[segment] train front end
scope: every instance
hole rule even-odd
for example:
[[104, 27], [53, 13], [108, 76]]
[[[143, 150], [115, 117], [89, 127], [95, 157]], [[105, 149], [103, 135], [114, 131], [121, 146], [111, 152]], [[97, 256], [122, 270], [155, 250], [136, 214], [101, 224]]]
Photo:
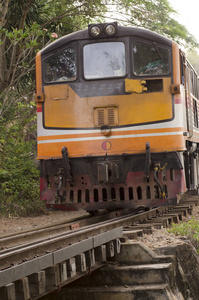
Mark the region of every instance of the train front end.
[[101, 209], [149, 207], [176, 204], [177, 196], [186, 190], [183, 166], [183, 152], [185, 148], [185, 140], [183, 134], [185, 130], [181, 115], [185, 114], [183, 105], [178, 106], [180, 96], [180, 75], [177, 71], [180, 63], [178, 46], [169, 40], [159, 35], [146, 30], [119, 26], [115, 23], [89, 25], [88, 30], [84, 30], [62, 37], [38, 53], [36, 59], [37, 89], [36, 93], [38, 124], [38, 158], [41, 163], [41, 174], [40, 178], [41, 194], [41, 199], [46, 202], [47, 208], [55, 209], [74, 210], [84, 209], [88, 211], [95, 211]]

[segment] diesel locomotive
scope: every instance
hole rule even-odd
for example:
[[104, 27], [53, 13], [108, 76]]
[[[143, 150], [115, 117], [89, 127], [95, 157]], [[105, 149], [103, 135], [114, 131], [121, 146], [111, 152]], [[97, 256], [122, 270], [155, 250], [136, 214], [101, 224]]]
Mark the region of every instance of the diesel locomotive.
[[187, 190], [198, 190], [198, 161], [199, 139], [198, 104], [199, 90], [198, 76], [183, 52], [175, 42], [154, 32], [139, 28], [120, 26], [114, 23], [92, 24], [86, 29], [63, 36], [40, 51], [36, 57], [36, 92], [35, 97], [37, 104], [37, 132], [38, 158], [40, 162], [40, 190], [41, 198], [49, 209], [78, 210], [82, 209], [92, 212], [102, 209], [135, 208], [141, 207], [146, 208], [164, 205], [174, 205]]

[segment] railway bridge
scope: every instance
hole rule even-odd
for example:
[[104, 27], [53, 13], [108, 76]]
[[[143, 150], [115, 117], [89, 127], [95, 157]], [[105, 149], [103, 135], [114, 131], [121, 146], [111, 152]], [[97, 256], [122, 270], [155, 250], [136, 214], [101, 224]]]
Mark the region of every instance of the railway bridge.
[[[88, 277], [93, 278], [97, 274], [92, 287], [84, 289], [86, 299], [94, 299], [94, 293], [105, 300], [111, 295], [116, 293], [121, 298], [128, 294], [132, 297], [144, 293], [148, 295], [166, 295], [164, 299], [170, 299], [175, 296], [179, 299], [184, 299], [175, 281], [176, 272], [176, 264], [175, 257], [158, 255], [141, 243], [135, 242], [136, 236], [151, 232], [153, 228], [162, 228], [178, 222], [192, 212], [194, 206], [199, 204], [199, 197], [191, 195], [186, 200], [175, 207], [159, 207], [146, 212], [113, 212], [106, 215], [89, 218], [87, 226], [85, 226], [85, 219], [82, 223], [59, 224], [50, 227], [0, 238], [0, 263], [1, 267], [0, 274], [0, 300], [35, 300], [47, 296], [53, 292], [63, 290], [64, 286], [68, 286], [75, 280], [83, 280]], [[67, 292], [68, 298], [62, 299], [80, 299], [81, 289], [69, 290]], [[114, 262], [112, 267], [107, 267], [107, 262]], [[96, 281], [103, 285], [96, 287]], [[103, 288], [109, 286], [108, 290]], [[100, 267], [100, 272], [96, 272]]]

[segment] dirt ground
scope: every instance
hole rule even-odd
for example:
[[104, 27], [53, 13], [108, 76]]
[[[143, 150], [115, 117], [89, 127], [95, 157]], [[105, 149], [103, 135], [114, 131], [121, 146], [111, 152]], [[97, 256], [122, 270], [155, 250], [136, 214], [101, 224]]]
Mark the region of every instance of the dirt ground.
[[90, 215], [87, 212], [83, 211], [52, 211], [48, 211], [47, 214], [39, 216], [33, 217], [25, 217], [27, 218], [19, 217], [9, 217], [11, 218], [0, 217], [0, 236], [12, 234], [12, 233], [25, 231], [38, 228], [40, 227], [44, 227], [62, 222], [64, 222], [63, 223], [81, 216], [87, 215], [86, 216]]
[[[153, 234], [144, 234], [143, 237], [138, 238], [138, 240], [144, 243], [149, 247], [152, 249], [159, 248], [157, 247], [162, 247], [170, 245], [178, 245], [184, 243], [184, 240], [186, 240], [186, 237], [178, 236], [172, 233], [168, 233], [167, 228], [162, 228], [164, 229], [154, 229], [152, 233]], [[195, 206], [193, 209], [192, 215], [188, 215], [187, 217], [182, 220], [185, 222], [187, 222], [193, 218], [199, 220], [199, 206]]]
[[[83, 211], [67, 212], [69, 211], [50, 211], [45, 215], [43, 215], [35, 217], [25, 217], [27, 218], [19, 217], [12, 217], [8, 218], [0, 217], [0, 236], [7, 235], [11, 234], [15, 232], [19, 232], [26, 231], [40, 227], [47, 227], [45, 226], [56, 224], [60, 222], [64, 222], [63, 223], [81, 216], [86, 216], [90, 215], [87, 212]], [[193, 217], [199, 220], [199, 206], [195, 206], [193, 211], [193, 215], [189, 215], [185, 220], [188, 221]], [[155, 235], [158, 235], [157, 241], [160, 239], [162, 234], [167, 236], [167, 232], [165, 229], [161, 234], [161, 230], [157, 230]], [[171, 238], [170, 242], [174, 241], [174, 237]], [[168, 233], [168, 240], [170, 235]], [[166, 239], [164, 239], [165, 241], [166, 243]]]

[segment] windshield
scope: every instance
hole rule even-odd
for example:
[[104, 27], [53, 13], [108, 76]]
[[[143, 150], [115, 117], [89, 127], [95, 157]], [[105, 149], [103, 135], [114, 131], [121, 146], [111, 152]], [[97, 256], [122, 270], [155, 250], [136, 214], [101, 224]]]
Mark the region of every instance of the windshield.
[[134, 73], [134, 74], [138, 76], [147, 75], [164, 75], [169, 73], [169, 51], [166, 49], [158, 47], [155, 43], [153, 44], [147, 44], [139, 42], [138, 42], [134, 44], [133, 51]]
[[110, 77], [121, 77], [126, 75], [125, 51], [125, 46], [123, 42], [107, 42], [105, 43], [99, 43], [91, 44], [84, 46], [83, 55], [84, 71], [84, 75], [85, 79], [105, 78]]
[[47, 82], [57, 82], [68, 81], [72, 81], [76, 80], [76, 53], [74, 48], [69, 48], [67, 49], [62, 51], [44, 60], [44, 81]]

